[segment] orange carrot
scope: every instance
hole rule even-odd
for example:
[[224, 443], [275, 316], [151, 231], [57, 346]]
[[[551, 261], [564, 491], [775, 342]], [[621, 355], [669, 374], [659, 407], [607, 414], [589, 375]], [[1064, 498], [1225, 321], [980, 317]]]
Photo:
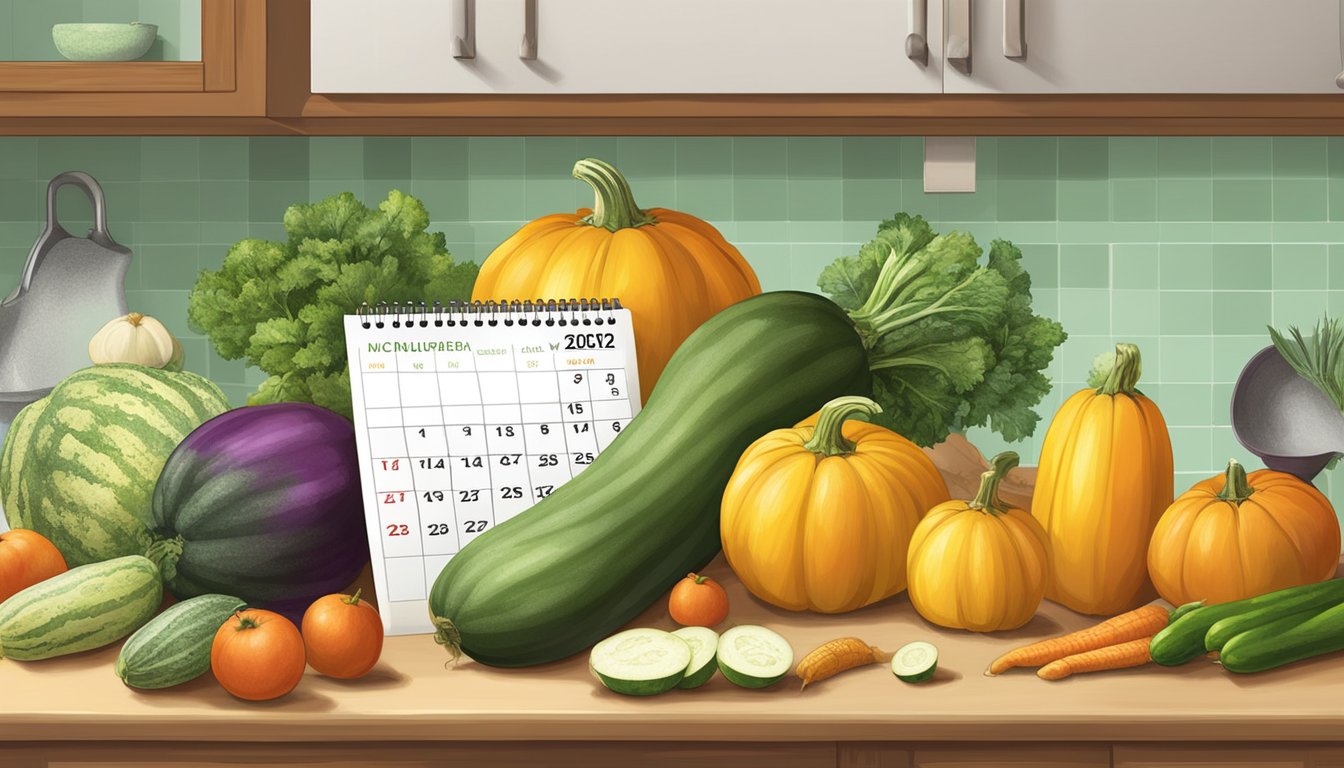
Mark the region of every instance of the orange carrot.
[[995, 660], [986, 671], [986, 675], [997, 675], [1013, 667], [1028, 666], [1039, 666], [1072, 655], [1099, 649], [1153, 635], [1168, 625], [1170, 615], [1168, 610], [1158, 605], [1147, 605], [1101, 622], [1089, 628], [1015, 649]]
[[1040, 668], [1037, 672], [1037, 676], [1046, 680], [1059, 680], [1080, 673], [1119, 669], [1144, 665], [1151, 661], [1149, 650], [1150, 636], [1069, 656], [1052, 662]]
[[891, 660], [891, 655], [854, 637], [845, 637], [829, 641], [806, 655], [796, 667], [795, 674], [802, 679], [802, 689], [812, 682], [823, 680], [849, 669]]

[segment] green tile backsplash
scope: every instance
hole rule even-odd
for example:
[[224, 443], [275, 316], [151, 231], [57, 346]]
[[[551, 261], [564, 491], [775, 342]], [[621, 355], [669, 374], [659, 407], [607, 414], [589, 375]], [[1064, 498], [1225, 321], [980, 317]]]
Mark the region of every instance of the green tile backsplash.
[[[1232, 384], [1247, 358], [1268, 343], [1264, 325], [1309, 324], [1324, 312], [1344, 313], [1344, 138], [1278, 138], [1034, 137], [979, 140], [976, 194], [926, 196], [922, 190], [922, 143], [918, 138], [830, 137], [113, 138], [0, 138], [0, 289], [13, 285], [39, 226], [46, 180], [62, 169], [92, 172], [107, 189], [112, 233], [137, 253], [127, 286], [132, 307], [159, 316], [184, 340], [190, 368], [213, 378], [239, 403], [262, 377], [238, 362], [221, 360], [185, 323], [186, 293], [200, 269], [218, 266], [230, 244], [247, 236], [280, 237], [284, 207], [349, 189], [373, 203], [394, 187], [421, 197], [456, 257], [479, 260], [527, 219], [591, 203], [586, 187], [568, 177], [573, 160], [589, 154], [611, 159], [629, 175], [642, 205], [680, 208], [710, 220], [748, 256], [766, 289], [813, 289], [820, 267], [870, 238], [878, 220], [900, 210], [927, 215], [938, 229], [969, 229], [983, 245], [996, 236], [1013, 240], [1023, 249], [1039, 310], [1061, 320], [1070, 334], [1050, 370], [1057, 386], [1039, 408], [1046, 421], [1064, 397], [1082, 386], [1093, 357], [1122, 339], [1138, 342], [1144, 351], [1144, 390], [1158, 401], [1171, 427], [1180, 489], [1217, 469], [1232, 455], [1258, 466], [1236, 443], [1227, 420]], [[87, 221], [88, 205], [74, 192], [61, 193], [66, 222]], [[1321, 480], [1344, 510], [1344, 471]], [[1044, 428], [1034, 438], [1014, 447], [1034, 463]], [[971, 435], [987, 454], [1004, 446], [991, 433]]]

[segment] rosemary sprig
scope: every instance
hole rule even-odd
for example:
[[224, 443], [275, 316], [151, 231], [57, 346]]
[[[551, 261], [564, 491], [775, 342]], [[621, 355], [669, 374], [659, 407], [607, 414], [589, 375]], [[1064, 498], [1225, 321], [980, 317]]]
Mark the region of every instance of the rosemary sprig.
[[1316, 385], [1340, 410], [1344, 412], [1344, 320], [1326, 316], [1317, 322], [1312, 336], [1305, 338], [1296, 326], [1289, 326], [1287, 338], [1270, 326], [1269, 331], [1273, 343], [1283, 357], [1299, 375]]

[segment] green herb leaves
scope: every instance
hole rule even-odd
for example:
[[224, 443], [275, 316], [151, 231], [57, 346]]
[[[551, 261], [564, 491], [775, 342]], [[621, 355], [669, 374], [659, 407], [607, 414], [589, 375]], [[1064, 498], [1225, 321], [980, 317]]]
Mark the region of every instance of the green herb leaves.
[[1050, 389], [1049, 379], [1041, 373], [1067, 335], [1058, 323], [1032, 313], [1029, 274], [1020, 266], [1021, 252], [1009, 242], [995, 240], [984, 266], [979, 263], [983, 251], [969, 234], [957, 232], [936, 235], [922, 217], [899, 214], [880, 224], [877, 235], [854, 256], [843, 257], [824, 269], [817, 285], [851, 315], [869, 350], [875, 398], [884, 408], [876, 419], [921, 445], [935, 445], [955, 429], [985, 425], [1012, 441], [1030, 436], [1040, 418], [1032, 409]]
[[1284, 358], [1299, 375], [1316, 385], [1340, 410], [1344, 412], [1344, 319], [1324, 317], [1316, 325], [1312, 337], [1304, 337], [1297, 327], [1290, 326], [1286, 337], [1272, 327], [1268, 328], [1273, 344]]
[[367, 208], [348, 191], [316, 203], [291, 205], [283, 220], [288, 239], [283, 243], [247, 238], [232, 247], [219, 271], [203, 271], [191, 293], [188, 314], [192, 327], [205, 333], [225, 360], [242, 358], [271, 375], [247, 401], [252, 404], [292, 401], [310, 402], [350, 417], [352, 413], [342, 318], [364, 303], [469, 299], [478, 267], [472, 262], [454, 264], [442, 234], [426, 232], [430, 219], [421, 201], [393, 189], [376, 210]]

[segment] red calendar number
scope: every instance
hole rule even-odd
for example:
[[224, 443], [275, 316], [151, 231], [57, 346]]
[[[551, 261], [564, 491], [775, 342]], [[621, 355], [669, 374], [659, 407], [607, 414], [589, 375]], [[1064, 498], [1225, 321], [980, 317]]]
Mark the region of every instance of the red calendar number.
[[406, 495], [404, 491], [402, 492], [385, 493], [383, 503], [386, 504], [393, 504], [403, 502], [405, 501]]
[[400, 459], [394, 459], [392, 460], [381, 460], [382, 469], [389, 471], [399, 471]]
[[390, 524], [386, 526], [389, 537], [390, 536], [404, 536], [409, 535], [409, 529], [408, 525], [402, 524]]

